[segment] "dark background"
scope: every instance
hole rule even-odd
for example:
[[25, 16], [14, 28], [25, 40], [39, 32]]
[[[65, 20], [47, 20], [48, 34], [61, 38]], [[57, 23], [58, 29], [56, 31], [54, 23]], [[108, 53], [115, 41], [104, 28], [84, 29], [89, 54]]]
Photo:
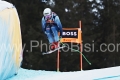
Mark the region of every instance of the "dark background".
[[[41, 53], [47, 49], [44, 45], [41, 49], [41, 43], [39, 43], [39, 46], [32, 48], [32, 52], [30, 49], [31, 49], [31, 41], [41, 41], [48, 44], [48, 41], [41, 28], [41, 19], [43, 15], [43, 11], [46, 7], [50, 7], [55, 13], [57, 13], [60, 18], [63, 28], [79, 28], [78, 23], [80, 19], [82, 22], [82, 33], [83, 45], [90, 44], [89, 47], [90, 48], [83, 46], [83, 53], [86, 57], [92, 64], [93, 65], [89, 65], [83, 57], [83, 70], [97, 69], [102, 68], [111, 67], [120, 65], [120, 59], [119, 46], [116, 46], [119, 44], [120, 40], [120, 1], [118, 0], [102, 0], [98, 3], [94, 0], [90, 2], [89, 0], [55, 0], [55, 6], [51, 6], [46, 3], [40, 1], [42, 0], [4, 0], [10, 2], [16, 7], [16, 8], [18, 12], [20, 20], [21, 29], [22, 37], [22, 41], [23, 45], [26, 44], [23, 54], [23, 59], [21, 67], [24, 68], [28, 69], [41, 70], [45, 70], [56, 71], [57, 59], [57, 52], [52, 53], [54, 54], [46, 55], [42, 55]], [[61, 52], [60, 55], [60, 71], [79, 71], [80, 69], [80, 64], [79, 53], [75, 52], [67, 51], [69, 52]], [[100, 49], [100, 45], [104, 44], [108, 45], [108, 49], [107, 46], [102, 46], [102, 52]], [[97, 9], [97, 11], [92, 11], [93, 9]], [[65, 11], [65, 8], [67, 8], [68, 12]], [[34, 42], [34, 46], [38, 43]], [[89, 49], [93, 49], [88, 51], [85, 51]], [[92, 46], [90, 45], [94, 45], [94, 47]]]

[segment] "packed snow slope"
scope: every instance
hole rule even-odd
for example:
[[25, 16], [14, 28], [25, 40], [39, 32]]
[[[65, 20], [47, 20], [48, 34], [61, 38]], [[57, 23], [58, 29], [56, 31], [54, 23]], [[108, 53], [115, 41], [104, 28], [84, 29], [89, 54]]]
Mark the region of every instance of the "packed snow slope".
[[6, 79], [9, 80], [120, 80], [120, 68], [119, 66], [117, 67], [113, 67], [100, 69], [88, 70], [79, 71], [69, 72], [62, 72], [50, 71], [34, 70], [29, 70], [21, 68], [18, 72], [18, 73], [17, 75], [12, 77], [13, 78]]

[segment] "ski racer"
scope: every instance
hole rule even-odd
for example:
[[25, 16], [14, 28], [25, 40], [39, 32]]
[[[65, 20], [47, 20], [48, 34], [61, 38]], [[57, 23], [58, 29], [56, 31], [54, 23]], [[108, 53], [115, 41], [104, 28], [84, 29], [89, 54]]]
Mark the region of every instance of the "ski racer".
[[[61, 37], [62, 39], [62, 25], [58, 15], [54, 12], [51, 12], [53, 11], [49, 8], [45, 8], [43, 12], [43, 16], [41, 21], [42, 27], [43, 32], [47, 35], [48, 40], [50, 44], [50, 49], [53, 50], [57, 48], [58, 48], [58, 43], [60, 39]], [[59, 37], [58, 32], [60, 32], [60, 36]]]

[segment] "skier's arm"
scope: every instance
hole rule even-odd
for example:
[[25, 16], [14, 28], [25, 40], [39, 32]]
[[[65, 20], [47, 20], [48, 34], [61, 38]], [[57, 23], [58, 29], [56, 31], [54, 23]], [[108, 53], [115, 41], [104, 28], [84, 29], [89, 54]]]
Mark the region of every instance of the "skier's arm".
[[45, 34], [45, 21], [43, 17], [41, 21], [42, 27], [42, 29]]
[[58, 16], [56, 16], [55, 19], [55, 21], [60, 30], [60, 35], [62, 38], [62, 31], [63, 33], [62, 26], [61, 22]]

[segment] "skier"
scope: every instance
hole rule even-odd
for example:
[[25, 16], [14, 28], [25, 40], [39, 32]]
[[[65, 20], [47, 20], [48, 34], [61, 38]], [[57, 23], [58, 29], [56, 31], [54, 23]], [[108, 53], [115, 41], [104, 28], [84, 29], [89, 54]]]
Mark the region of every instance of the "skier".
[[[62, 38], [62, 25], [58, 15], [54, 12], [51, 12], [53, 11], [49, 8], [45, 8], [43, 12], [43, 16], [44, 15], [41, 22], [42, 24], [42, 28], [44, 33], [46, 34], [50, 44], [50, 49], [53, 50], [57, 48], [58, 48], [58, 43], [60, 38]], [[60, 32], [60, 36], [59, 37], [58, 32]]]

